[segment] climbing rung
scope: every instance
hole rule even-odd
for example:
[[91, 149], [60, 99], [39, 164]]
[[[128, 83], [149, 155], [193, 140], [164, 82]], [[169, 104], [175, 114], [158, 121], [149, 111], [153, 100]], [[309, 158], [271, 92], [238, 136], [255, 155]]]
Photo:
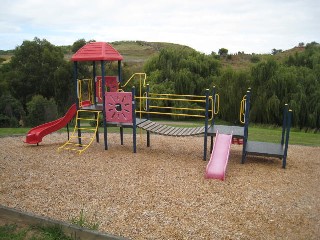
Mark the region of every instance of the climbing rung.
[[[99, 121], [98, 122], [100, 112], [94, 112], [98, 114], [96, 119], [90, 118], [83, 118], [79, 117], [79, 112], [87, 112], [92, 113], [92, 111], [78, 110], [76, 118], [76, 122], [73, 133], [69, 139], [65, 144], [58, 148], [59, 150], [62, 149], [77, 151], [81, 154], [84, 151], [91, 145], [94, 139], [98, 129]], [[95, 127], [78, 127], [79, 123], [80, 125], [80, 120], [91, 121], [95, 121]], [[92, 131], [94, 132], [92, 137], [82, 136], [78, 136], [77, 131], [79, 130], [83, 130]], [[86, 144], [81, 143], [75, 143], [74, 140], [76, 139], [80, 140], [83, 139], [88, 139], [84, 142], [86, 142]], [[71, 146], [74, 146], [81, 147], [81, 149], [72, 148]]]
[[95, 131], [97, 129], [91, 128], [79, 127], [81, 128], [77, 128], [75, 129], [84, 130], [88, 130]]
[[71, 136], [70, 139], [90, 139], [90, 140], [94, 138], [94, 137], [80, 136], [81, 137], [77, 136]]
[[87, 118], [76, 118], [80, 120], [93, 121], [97, 121], [97, 119]]
[[62, 149], [68, 150], [77, 151], [81, 151], [81, 150], [73, 148], [64, 148]]
[[83, 144], [82, 142], [82, 144], [71, 142], [67, 142], [66, 145], [73, 145], [81, 147], [85, 147], [89, 145], [87, 144]]

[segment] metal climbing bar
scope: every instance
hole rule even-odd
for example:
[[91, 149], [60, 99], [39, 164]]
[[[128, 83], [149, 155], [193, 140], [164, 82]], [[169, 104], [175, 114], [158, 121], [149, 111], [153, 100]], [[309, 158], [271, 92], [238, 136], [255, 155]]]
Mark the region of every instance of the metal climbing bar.
[[[161, 115], [174, 116], [180, 116], [200, 118], [206, 118], [206, 111], [211, 114], [210, 120], [212, 119], [215, 111], [214, 100], [213, 96], [191, 95], [169, 94], [165, 94], [149, 93], [147, 94], [143, 94], [143, 96], [139, 96], [135, 97], [140, 101], [140, 103], [144, 102], [149, 103], [137, 110], [136, 109], [136, 113], [145, 114]], [[183, 103], [198, 104], [194, 107], [172, 106], [165, 106], [157, 105], [154, 103], [164, 101], [166, 101], [170, 105], [174, 104], [174, 102]], [[161, 110], [171, 110], [171, 112], [156, 111], [156, 109]], [[150, 105], [150, 101], [154, 102]], [[208, 106], [206, 105], [208, 99]], [[203, 113], [201, 114], [195, 114], [197, 113]], [[179, 111], [177, 112], [173, 111]]]
[[[59, 151], [64, 149], [65, 150], [69, 150], [76, 151], [80, 154], [86, 150], [93, 142], [96, 136], [99, 124], [99, 117], [100, 111], [99, 111], [78, 110], [76, 116], [76, 121], [74, 129], [72, 134], [67, 142], [58, 148]], [[87, 121], [94, 122], [94, 126], [80, 126], [80, 120], [83, 121], [83, 120]], [[96, 118], [94, 119], [90, 117], [86, 118], [84, 117], [80, 117], [81, 112], [82, 113], [89, 114], [95, 114]], [[82, 131], [81, 130], [89, 131], [90, 136], [84, 136], [78, 135], [78, 131]]]
[[240, 103], [240, 108], [239, 117], [239, 121], [243, 124], [245, 123], [245, 119], [246, 105], [246, 99], [247, 95], [244, 95]]
[[128, 83], [131, 83], [129, 82], [136, 80], [134, 79], [139, 79], [140, 87], [143, 87], [141, 86], [145, 87], [146, 85], [146, 73], [134, 73], [122, 86], [121, 84], [121, 88], [122, 88], [126, 87]]
[[205, 101], [206, 96], [200, 95], [192, 95], [176, 94], [165, 94], [153, 93], [149, 93], [149, 96], [163, 96], [178, 97], [194, 98], [204, 99]]

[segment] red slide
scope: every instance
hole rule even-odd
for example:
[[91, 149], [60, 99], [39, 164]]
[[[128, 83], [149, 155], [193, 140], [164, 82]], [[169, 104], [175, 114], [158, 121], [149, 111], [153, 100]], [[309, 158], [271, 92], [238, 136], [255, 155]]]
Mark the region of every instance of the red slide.
[[[37, 144], [42, 141], [42, 138], [47, 135], [60, 129], [67, 125], [72, 119], [75, 115], [77, 111], [76, 104], [73, 104], [64, 116], [58, 119], [38, 126], [31, 129], [28, 133], [24, 142], [30, 144]], [[85, 101], [81, 104], [84, 106], [85, 105], [89, 105], [91, 101]]]

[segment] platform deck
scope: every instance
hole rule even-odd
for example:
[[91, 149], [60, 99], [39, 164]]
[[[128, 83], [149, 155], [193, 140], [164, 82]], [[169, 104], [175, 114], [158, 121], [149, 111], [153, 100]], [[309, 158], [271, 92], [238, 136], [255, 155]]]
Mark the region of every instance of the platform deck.
[[264, 142], [250, 141], [248, 141], [246, 147], [246, 153], [252, 155], [272, 156], [282, 158], [284, 155], [284, 146], [280, 144]]
[[232, 134], [233, 136], [234, 137], [239, 138], [243, 138], [244, 136], [244, 129], [243, 127], [235, 126], [217, 125], [212, 126], [208, 130], [208, 135], [211, 136], [215, 136], [217, 132], [217, 131], [222, 134], [228, 134], [228, 135]]

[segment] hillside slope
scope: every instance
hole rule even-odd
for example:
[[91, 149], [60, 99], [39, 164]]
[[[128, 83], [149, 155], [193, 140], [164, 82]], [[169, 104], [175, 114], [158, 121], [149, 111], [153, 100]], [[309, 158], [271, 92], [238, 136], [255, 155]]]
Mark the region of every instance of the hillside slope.
[[[124, 63], [131, 68], [137, 71], [142, 71], [144, 63], [150, 58], [160, 52], [164, 48], [170, 47], [177, 48], [191, 48], [187, 46], [173, 43], [159, 42], [133, 41], [117, 41], [109, 43], [124, 57]], [[275, 59], [280, 61], [290, 55], [294, 54], [298, 52], [304, 51], [304, 47], [294, 47], [294, 48], [280, 52], [275, 55], [267, 54], [247, 54], [243, 52], [240, 52], [236, 54], [230, 54], [225, 57], [221, 57], [220, 59], [223, 67], [227, 68], [230, 67], [234, 69], [248, 69], [256, 62], [262, 61], [267, 59], [271, 56], [275, 57]], [[14, 53], [14, 50], [8, 50], [6, 51], [0, 50], [0, 64], [9, 62]], [[73, 54], [71, 50], [73, 46], [70, 45], [66, 46], [60, 46], [64, 53], [66, 60], [69, 60]]]

